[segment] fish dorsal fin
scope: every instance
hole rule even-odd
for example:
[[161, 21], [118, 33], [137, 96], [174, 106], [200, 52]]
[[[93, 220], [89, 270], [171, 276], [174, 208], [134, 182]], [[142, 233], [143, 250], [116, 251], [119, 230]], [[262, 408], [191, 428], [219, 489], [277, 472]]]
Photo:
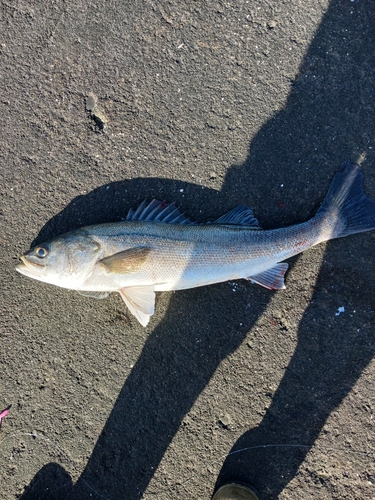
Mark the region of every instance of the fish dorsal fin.
[[154, 313], [155, 301], [155, 297], [154, 286], [140, 286], [138, 287], [133, 287], [123, 288], [118, 291], [131, 313], [135, 316], [142, 326], [147, 326], [150, 318]]
[[77, 290], [79, 294], [83, 296], [88, 297], [99, 299], [104, 299], [109, 296], [109, 292], [105, 292], [89, 291], [85, 291]]
[[260, 229], [259, 221], [255, 218], [253, 210], [246, 206], [242, 205], [236, 207], [216, 220], [214, 223], [217, 224], [239, 225], [251, 227], [253, 229]]
[[150, 253], [152, 249], [149, 247], [135, 247], [117, 253], [105, 258], [100, 261], [100, 264], [104, 266], [107, 272], [112, 273], [124, 274], [133, 273], [138, 271], [142, 268]]
[[247, 278], [248, 279], [266, 288], [273, 290], [285, 289], [284, 276], [288, 268], [288, 263], [279, 263], [271, 268], [256, 275]]
[[169, 204], [156, 200], [151, 201], [148, 205], [145, 199], [135, 211], [130, 209], [126, 218], [127, 221], [137, 221], [160, 222], [174, 224], [196, 224], [179, 211], [175, 204]]

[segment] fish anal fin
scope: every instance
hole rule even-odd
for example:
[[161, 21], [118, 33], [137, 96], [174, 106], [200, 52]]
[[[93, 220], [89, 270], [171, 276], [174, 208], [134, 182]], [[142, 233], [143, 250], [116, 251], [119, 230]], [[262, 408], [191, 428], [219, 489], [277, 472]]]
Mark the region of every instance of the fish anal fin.
[[284, 276], [288, 268], [288, 263], [279, 263], [271, 268], [256, 275], [246, 278], [262, 286], [271, 290], [279, 290], [285, 288], [284, 280]]
[[123, 288], [118, 291], [131, 313], [135, 316], [142, 326], [147, 326], [150, 318], [154, 313], [155, 301], [155, 297], [154, 286], [140, 286], [138, 287], [133, 287]]
[[239, 225], [246, 226], [253, 229], [260, 229], [259, 221], [255, 218], [254, 213], [252, 209], [244, 205], [241, 205], [236, 207], [227, 213], [222, 216], [214, 222], [215, 224], [232, 225]]
[[100, 262], [105, 268], [107, 272], [112, 273], [124, 274], [133, 273], [138, 271], [142, 268], [148, 257], [152, 249], [149, 247], [135, 247], [117, 253], [103, 259]]
[[99, 299], [104, 299], [109, 296], [109, 292], [105, 292], [89, 291], [85, 291], [77, 290], [79, 294], [83, 296], [88, 297]]

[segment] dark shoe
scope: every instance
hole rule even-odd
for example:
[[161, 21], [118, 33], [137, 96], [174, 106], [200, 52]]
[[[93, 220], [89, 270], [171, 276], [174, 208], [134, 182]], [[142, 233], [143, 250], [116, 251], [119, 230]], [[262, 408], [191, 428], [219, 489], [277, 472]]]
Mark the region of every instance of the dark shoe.
[[221, 487], [217, 490], [211, 500], [259, 500], [257, 493], [251, 488], [242, 484], [238, 483], [227, 483]]

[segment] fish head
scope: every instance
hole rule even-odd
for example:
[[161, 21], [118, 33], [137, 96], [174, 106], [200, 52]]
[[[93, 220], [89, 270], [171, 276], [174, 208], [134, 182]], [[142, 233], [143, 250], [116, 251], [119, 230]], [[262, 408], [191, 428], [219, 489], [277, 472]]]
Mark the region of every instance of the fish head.
[[48, 283], [67, 288], [74, 288], [84, 281], [91, 272], [101, 252], [100, 244], [82, 231], [75, 231], [61, 236], [45, 243], [39, 244], [23, 254], [20, 258], [22, 262], [16, 266], [16, 270], [22, 274], [31, 278]]

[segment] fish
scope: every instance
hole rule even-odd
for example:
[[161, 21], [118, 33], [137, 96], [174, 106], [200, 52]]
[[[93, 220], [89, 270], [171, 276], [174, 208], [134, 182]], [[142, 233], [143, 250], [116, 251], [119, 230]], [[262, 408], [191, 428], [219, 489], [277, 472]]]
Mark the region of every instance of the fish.
[[272, 290], [285, 289], [284, 278], [288, 265], [285, 260], [325, 241], [375, 229], [375, 201], [367, 197], [362, 186], [362, 172], [358, 165], [345, 161], [336, 173], [326, 196], [316, 214], [308, 221], [277, 229], [263, 230], [252, 209], [244, 205], [238, 206], [216, 220], [203, 224], [193, 222], [174, 205], [154, 200], [149, 203], [145, 201], [135, 210], [130, 209], [124, 221], [86, 226], [64, 234], [32, 248], [21, 256], [21, 262], [16, 267], [17, 272], [40, 281], [76, 291], [85, 296], [103, 299], [113, 292], [118, 292], [131, 312], [142, 326], [147, 326], [155, 308], [155, 292], [186, 289], [232, 280], [245, 279]]

